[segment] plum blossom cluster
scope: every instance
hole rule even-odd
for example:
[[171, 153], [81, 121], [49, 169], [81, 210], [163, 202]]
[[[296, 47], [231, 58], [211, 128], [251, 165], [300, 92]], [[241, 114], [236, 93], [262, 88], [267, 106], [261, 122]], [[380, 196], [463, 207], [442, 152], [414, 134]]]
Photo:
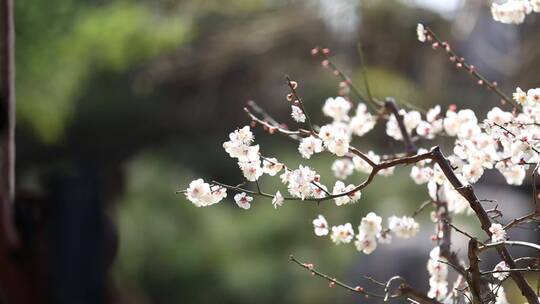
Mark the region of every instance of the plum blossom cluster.
[[351, 243], [354, 238], [354, 244], [357, 250], [366, 254], [371, 254], [377, 247], [378, 242], [385, 244], [391, 243], [391, 231], [397, 238], [406, 239], [413, 237], [419, 230], [419, 224], [411, 217], [400, 217], [392, 216], [388, 218], [388, 228], [383, 230], [382, 223], [382, 218], [373, 212], [369, 212], [366, 216], [362, 218], [358, 227], [358, 233], [355, 233], [353, 227], [350, 223], [329, 227], [329, 226], [324, 216], [320, 215], [313, 220], [313, 224], [315, 235], [320, 236], [326, 236], [330, 233], [330, 237], [333, 242], [338, 245]]
[[218, 186], [212, 186], [204, 181], [203, 179], [198, 179], [191, 182], [186, 192], [186, 196], [192, 203], [198, 207], [204, 207], [209, 206], [215, 204], [219, 202], [227, 196], [227, 193], [225, 188]]
[[429, 282], [430, 288], [428, 292], [428, 297], [433, 298], [439, 300], [443, 300], [447, 296], [448, 290], [448, 283], [447, 279], [448, 275], [448, 265], [444, 262], [447, 262], [446, 258], [440, 255], [440, 247], [436, 247], [431, 250], [429, 255], [429, 259], [427, 264], [427, 268], [430, 276]]
[[502, 3], [493, 3], [491, 7], [492, 18], [496, 21], [507, 24], [519, 24], [524, 22], [526, 16], [532, 12], [540, 12], [540, 0], [509, 0]]
[[[295, 130], [270, 118], [264, 111], [254, 110], [261, 118], [246, 109], [253, 123], [233, 131], [223, 146], [227, 154], [236, 161], [244, 179], [237, 187], [216, 182], [207, 183], [202, 179], [193, 180], [184, 192], [188, 200], [198, 207], [210, 206], [224, 200], [228, 190], [235, 192], [234, 201], [239, 208], [250, 209], [256, 195], [269, 199], [275, 209], [282, 206], [285, 201], [299, 200], [316, 202], [333, 201], [336, 206], [344, 208], [362, 200], [362, 190], [378, 175], [388, 176], [393, 174], [395, 166], [410, 165], [410, 177], [415, 184], [425, 187], [429, 199], [425, 205], [434, 207], [432, 218], [436, 226], [435, 248], [430, 252], [427, 267], [430, 276], [428, 297], [448, 304], [455, 300], [455, 291], [448, 287], [448, 265], [468, 271], [446, 249], [442, 253], [443, 242], [450, 242], [450, 217], [460, 214], [474, 214], [481, 220], [483, 229], [491, 239], [491, 246], [505, 245], [509, 226], [503, 226], [477, 210], [482, 208], [472, 191], [472, 185], [480, 181], [486, 170], [497, 170], [508, 185], [522, 185], [528, 170], [540, 162], [540, 88], [524, 90], [518, 87], [511, 99], [498, 90], [495, 82], [490, 82], [454, 52], [447, 43], [439, 40], [431, 30], [420, 23], [417, 27], [417, 38], [422, 42], [434, 40], [433, 48], [443, 48], [457, 67], [464, 69], [477, 78], [479, 84], [493, 91], [514, 108], [510, 110], [495, 107], [479, 118], [472, 109], [460, 109], [455, 105], [444, 107], [436, 105], [426, 111], [398, 107], [395, 101], [380, 102], [374, 98], [355, 100], [348, 93], [357, 91], [346, 76], [330, 61], [328, 49], [314, 49], [312, 55], [323, 56], [323, 66], [332, 68], [335, 75], [341, 77], [339, 96], [327, 98], [322, 108], [326, 121], [319, 125], [313, 124], [297, 92], [298, 83], [287, 79], [291, 91], [286, 98], [291, 104], [291, 116], [297, 125]], [[353, 244], [360, 253], [369, 254], [375, 251], [378, 245], [391, 243], [392, 238], [409, 239], [418, 233], [420, 225], [413, 216], [390, 216], [383, 228], [383, 217], [369, 211], [358, 223], [356, 227], [349, 223], [330, 226], [323, 214], [312, 220], [315, 236], [328, 236], [334, 244]], [[330, 153], [336, 157], [330, 168], [336, 180], [323, 185], [320, 175], [310, 166], [300, 163], [297, 168], [290, 168], [275, 158], [263, 156], [251, 129], [260, 124], [269, 134], [280, 133], [298, 141], [295, 147], [301, 158], [310, 160], [320, 153]], [[353, 146], [353, 139], [366, 135], [377, 127], [384, 130], [389, 139], [403, 142], [407, 150], [404, 154], [380, 155], [368, 148], [363, 152]], [[525, 15], [540, 8], [538, 2], [511, 0], [502, 4], [494, 4], [492, 11], [497, 20], [507, 23], [520, 23]], [[444, 156], [438, 147], [429, 149], [417, 148], [420, 143], [428, 145], [443, 136], [454, 144], [448, 156]], [[263, 174], [281, 179], [283, 189], [266, 193], [259, 182]], [[503, 261], [495, 267], [493, 277], [501, 281], [508, 277], [506, 270], [516, 267], [502, 254]], [[461, 275], [454, 284], [462, 290], [470, 289], [469, 283]], [[498, 285], [492, 292], [498, 296], [497, 303], [505, 303], [504, 290]], [[361, 183], [346, 181], [356, 173], [369, 176]], [[536, 211], [527, 220], [540, 216], [537, 206]], [[374, 105], [381, 107], [372, 112], [367, 107]], [[460, 295], [472, 296], [467, 290]]]

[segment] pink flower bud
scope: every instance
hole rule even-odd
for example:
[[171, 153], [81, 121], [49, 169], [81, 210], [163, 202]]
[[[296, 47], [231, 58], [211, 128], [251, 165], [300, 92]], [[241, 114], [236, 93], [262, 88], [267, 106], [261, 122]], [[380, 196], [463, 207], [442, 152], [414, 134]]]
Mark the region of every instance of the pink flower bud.
[[293, 90], [296, 90], [298, 86], [298, 83], [295, 81], [290, 81], [290, 85]]
[[316, 46], [316, 48], [311, 49], [311, 55], [314, 56], [318, 55], [319, 51], [319, 50]]
[[288, 101], [292, 101], [294, 97], [295, 96], [291, 93], [287, 94], [287, 99]]

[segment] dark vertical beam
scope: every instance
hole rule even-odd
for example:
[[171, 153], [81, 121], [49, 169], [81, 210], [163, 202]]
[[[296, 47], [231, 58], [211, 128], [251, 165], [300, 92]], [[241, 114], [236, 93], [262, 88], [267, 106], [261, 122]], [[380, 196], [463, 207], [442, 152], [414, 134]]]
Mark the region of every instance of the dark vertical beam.
[[2, 0], [2, 19], [3, 24], [2, 43], [2, 98], [5, 104], [5, 123], [3, 153], [2, 166], [2, 175], [4, 186], [7, 191], [7, 195], [9, 202], [14, 202], [15, 184], [15, 35], [13, 11], [13, 0]]
[[11, 248], [15, 247], [18, 241], [13, 224], [12, 216], [13, 216], [12, 207], [15, 195], [15, 35], [14, 12], [14, 5], [13, 0], [0, 0], [1, 4], [1, 13], [0, 20], [2, 30], [0, 40], [1, 47], [0, 78], [1, 82], [0, 87], [2, 107], [2, 146], [1, 173], [2, 183], [1, 187], [0, 216], [2, 223], [3, 236], [7, 246]]

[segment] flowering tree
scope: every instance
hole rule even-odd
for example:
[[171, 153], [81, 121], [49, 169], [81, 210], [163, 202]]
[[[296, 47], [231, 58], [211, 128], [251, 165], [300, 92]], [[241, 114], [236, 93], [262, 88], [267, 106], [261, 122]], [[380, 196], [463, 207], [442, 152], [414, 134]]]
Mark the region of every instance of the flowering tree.
[[[474, 77], [478, 85], [491, 91], [500, 98], [501, 106], [492, 108], [485, 119], [479, 120], [473, 110], [450, 106], [445, 112], [438, 104], [424, 113], [416, 110], [400, 108], [394, 99], [380, 100], [371, 95], [367, 82], [365, 94], [357, 89], [350, 80], [332, 61], [329, 48], [314, 48], [310, 53], [321, 60], [322, 64], [340, 78], [338, 97], [327, 99], [321, 111], [332, 121], [321, 126], [312, 121], [303, 100], [299, 95], [297, 82], [287, 77], [287, 84], [290, 91], [286, 98], [291, 105], [291, 116], [298, 125], [291, 128], [275, 119], [253, 102], [244, 109], [252, 124], [232, 131], [223, 146], [228, 155], [237, 160], [245, 181], [238, 185], [229, 185], [216, 181], [206, 182], [202, 179], [193, 180], [187, 189], [180, 191], [197, 207], [206, 207], [222, 201], [230, 190], [235, 193], [234, 200], [240, 208], [249, 209], [255, 196], [270, 199], [275, 209], [287, 202], [298, 200], [318, 202], [333, 200], [337, 207], [357, 202], [362, 197], [362, 192], [379, 175], [388, 176], [393, 174], [395, 166], [410, 165], [410, 176], [417, 185], [426, 185], [430, 200], [420, 205], [412, 216], [391, 216], [383, 227], [383, 218], [371, 211], [361, 219], [356, 230], [351, 223], [330, 226], [322, 214], [313, 220], [314, 234], [320, 237], [329, 235], [334, 244], [353, 244], [362, 254], [372, 254], [379, 243], [386, 244], [394, 237], [405, 239], [413, 237], [421, 227], [414, 217], [422, 211], [430, 208], [435, 233], [432, 239], [435, 245], [427, 258], [430, 290], [427, 294], [422, 294], [409, 285], [399, 276], [395, 276], [380, 285], [378, 290], [367, 290], [359, 286], [350, 286], [317, 270], [312, 264], [301, 262], [292, 255], [290, 259], [313, 274], [328, 280], [331, 287], [336, 285], [367, 297], [381, 298], [385, 302], [394, 299], [407, 299], [415, 303], [508, 303], [501, 283], [508, 279], [512, 279], [529, 303], [539, 303], [538, 296], [524, 277], [524, 272], [540, 271], [538, 258], [529, 257], [514, 258], [508, 251], [507, 246], [523, 246], [540, 250], [540, 245], [528, 242], [508, 240], [506, 231], [540, 219], [540, 204], [536, 186], [536, 177], [540, 162], [540, 89], [531, 89], [526, 92], [517, 87], [512, 99], [499, 89], [496, 82], [488, 80], [471, 64], [454, 52], [449, 43], [442, 41], [429, 27], [418, 24], [417, 33], [419, 42], [429, 42], [434, 50], [441, 50], [457, 68]], [[506, 223], [502, 223], [502, 212], [496, 208], [486, 210], [476, 195], [473, 186], [487, 170], [499, 170], [509, 185], [521, 185], [529, 172], [532, 182], [531, 212]], [[271, 156], [264, 154], [250, 130], [259, 126], [270, 134], [278, 133], [296, 140], [300, 157], [307, 159], [317, 153], [330, 153], [336, 156], [331, 168], [337, 180], [330, 190], [312, 168], [302, 165], [295, 169]], [[405, 152], [393, 155], [379, 155], [373, 151], [362, 151], [351, 144], [352, 137], [366, 135], [380, 122], [385, 123], [386, 133], [390, 138], [403, 142]], [[523, 14], [539, 8], [538, 1], [511, 1], [502, 5], [493, 5], [493, 15], [496, 20], [513, 23], [523, 19], [514, 15], [518, 4]], [[452, 218], [459, 213], [477, 217], [487, 239], [481, 241], [452, 224]], [[420, 139], [433, 140], [441, 136], [451, 137], [454, 142], [453, 149], [444, 154], [437, 145], [428, 149], [416, 147]], [[461, 260], [451, 246], [452, 229], [469, 238], [467, 260]], [[258, 179], [264, 174], [280, 177], [288, 193], [263, 191]], [[501, 260], [492, 271], [481, 270], [479, 255], [488, 250], [496, 251]], [[367, 178], [359, 184], [343, 183], [355, 170], [367, 174]], [[449, 267], [457, 273], [457, 278], [449, 289], [448, 275]]]

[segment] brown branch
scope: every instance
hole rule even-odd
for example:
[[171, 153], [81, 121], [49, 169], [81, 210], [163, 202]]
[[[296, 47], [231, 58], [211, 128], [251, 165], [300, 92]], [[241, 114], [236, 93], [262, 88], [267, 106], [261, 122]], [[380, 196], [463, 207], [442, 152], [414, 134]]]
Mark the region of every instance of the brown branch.
[[468, 247], [468, 252], [469, 266], [468, 270], [467, 280], [474, 304], [479, 304], [484, 303], [482, 295], [482, 290], [485, 290], [483, 284], [479, 267], [478, 248], [478, 243], [476, 239], [473, 238], [469, 240]]
[[403, 117], [404, 116], [399, 113], [399, 109], [395, 101], [395, 99], [391, 98], [387, 98], [384, 105], [386, 111], [392, 113], [395, 117], [402, 136], [403, 140], [405, 144], [406, 151], [408, 155], [413, 155], [417, 153], [417, 148], [411, 138], [404, 124]]
[[459, 274], [465, 275], [466, 273], [465, 269], [462, 267], [458, 257], [456, 253], [451, 250], [451, 216], [448, 207], [447, 202], [437, 202], [438, 208], [438, 214], [440, 214], [440, 219], [439, 219], [443, 236], [443, 237], [439, 245], [440, 251], [440, 256], [444, 257], [453, 267]]
[[526, 247], [538, 250], [540, 250], [540, 245], [533, 243], [522, 241], [500, 241], [502, 242], [498, 242], [486, 244], [482, 245], [480, 248], [482, 251], [486, 249], [493, 248], [493, 247], [497, 248], [505, 246], [515, 246]]
[[421, 293], [415, 290], [407, 284], [403, 283], [404, 284], [401, 284], [398, 290], [399, 290], [399, 294], [407, 298], [411, 299], [420, 304], [440, 304], [440, 302], [434, 299], [432, 299]]
[[[473, 189], [470, 185], [464, 186], [454, 173], [452, 168], [438, 147], [435, 147], [432, 151], [434, 161], [438, 164], [445, 175], [454, 188], [468, 201], [471, 208], [472, 208], [480, 222], [482, 230], [490, 237], [492, 233], [489, 230], [491, 223], [490, 219], [487, 213], [483, 208], [479, 200], [476, 196]], [[539, 304], [538, 298], [535, 293], [522, 274], [518, 272], [513, 272], [509, 274], [520, 290], [523, 296], [532, 304]], [[497, 247], [498, 254], [501, 258], [511, 269], [516, 267], [514, 260], [508, 250], [504, 247]]]
[[535, 218], [540, 217], [540, 212], [536, 211], [521, 217], [513, 219], [513, 220], [502, 228], [505, 230], [507, 230], [515, 226], [519, 225]]

